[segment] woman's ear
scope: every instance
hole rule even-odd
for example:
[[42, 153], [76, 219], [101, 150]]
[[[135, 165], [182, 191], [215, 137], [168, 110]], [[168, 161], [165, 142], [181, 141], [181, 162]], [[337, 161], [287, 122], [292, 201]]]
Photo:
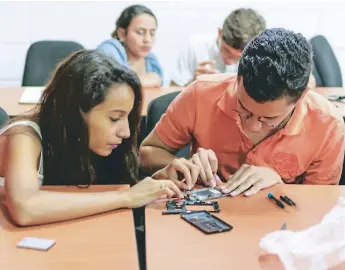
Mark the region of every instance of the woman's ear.
[[117, 33], [117, 35], [120, 41], [122, 42], [124, 41], [126, 32], [124, 28], [118, 28]]

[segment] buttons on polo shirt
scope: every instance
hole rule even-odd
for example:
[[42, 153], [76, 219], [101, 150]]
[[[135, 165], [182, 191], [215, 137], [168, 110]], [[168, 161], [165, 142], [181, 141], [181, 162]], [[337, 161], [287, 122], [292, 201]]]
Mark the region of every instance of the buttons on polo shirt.
[[249, 164], [252, 163], [253, 159], [254, 161], [254, 156], [256, 155], [257, 151], [256, 149], [249, 151], [246, 156], [245, 161], [245, 163]]

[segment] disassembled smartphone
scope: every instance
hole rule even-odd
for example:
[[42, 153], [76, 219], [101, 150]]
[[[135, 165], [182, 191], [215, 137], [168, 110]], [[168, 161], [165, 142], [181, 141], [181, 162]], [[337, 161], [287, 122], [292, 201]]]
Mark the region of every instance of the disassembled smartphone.
[[216, 199], [223, 197], [230, 196], [229, 194], [224, 194], [220, 189], [216, 188], [205, 188], [201, 189], [198, 189], [184, 192], [185, 198], [185, 200], [190, 201], [204, 201]]
[[161, 213], [165, 215], [170, 214], [177, 214], [186, 213], [197, 212], [195, 211], [187, 210], [186, 206], [210, 206], [213, 208], [208, 212], [212, 212], [216, 213], [220, 212], [220, 208], [218, 202], [216, 201], [209, 202], [201, 201], [180, 201], [182, 202], [174, 201], [167, 201], [166, 206], [167, 210], [165, 210]]
[[196, 227], [200, 230], [207, 234], [217, 233], [221, 232], [230, 231], [233, 227], [229, 224], [225, 222], [217, 217], [211, 214], [207, 211], [193, 211], [195, 212], [185, 213], [181, 213], [181, 218]]

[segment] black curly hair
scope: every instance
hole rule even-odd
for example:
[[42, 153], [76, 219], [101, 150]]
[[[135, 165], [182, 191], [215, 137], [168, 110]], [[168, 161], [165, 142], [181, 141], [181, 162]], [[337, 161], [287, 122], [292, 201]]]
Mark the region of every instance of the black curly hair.
[[303, 93], [307, 86], [311, 72], [312, 66], [312, 50], [305, 37], [300, 34], [281, 28], [273, 28], [264, 31], [256, 37], [245, 47], [240, 60], [238, 71], [238, 76], [243, 79], [243, 85], [248, 95], [258, 103], [263, 103], [276, 100], [282, 97], [289, 96], [294, 101], [298, 99]]

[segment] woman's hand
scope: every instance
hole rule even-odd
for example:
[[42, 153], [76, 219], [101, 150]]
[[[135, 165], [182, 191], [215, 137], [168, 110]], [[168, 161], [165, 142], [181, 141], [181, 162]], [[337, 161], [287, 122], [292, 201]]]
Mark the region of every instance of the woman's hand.
[[[173, 162], [164, 168], [158, 171], [152, 175], [152, 178], [157, 179], [167, 179], [171, 180], [181, 189], [188, 190], [192, 189], [196, 182], [199, 176], [200, 170], [199, 166], [196, 165], [192, 162], [183, 158], [175, 158]], [[184, 182], [185, 179], [185, 184]]]
[[173, 181], [167, 180], [155, 180], [149, 177], [142, 180], [128, 190], [124, 191], [123, 194], [126, 199], [126, 207], [131, 208], [135, 208], [143, 206], [148, 204], [160, 198], [172, 198], [174, 197], [180, 199], [184, 198], [183, 194]]

